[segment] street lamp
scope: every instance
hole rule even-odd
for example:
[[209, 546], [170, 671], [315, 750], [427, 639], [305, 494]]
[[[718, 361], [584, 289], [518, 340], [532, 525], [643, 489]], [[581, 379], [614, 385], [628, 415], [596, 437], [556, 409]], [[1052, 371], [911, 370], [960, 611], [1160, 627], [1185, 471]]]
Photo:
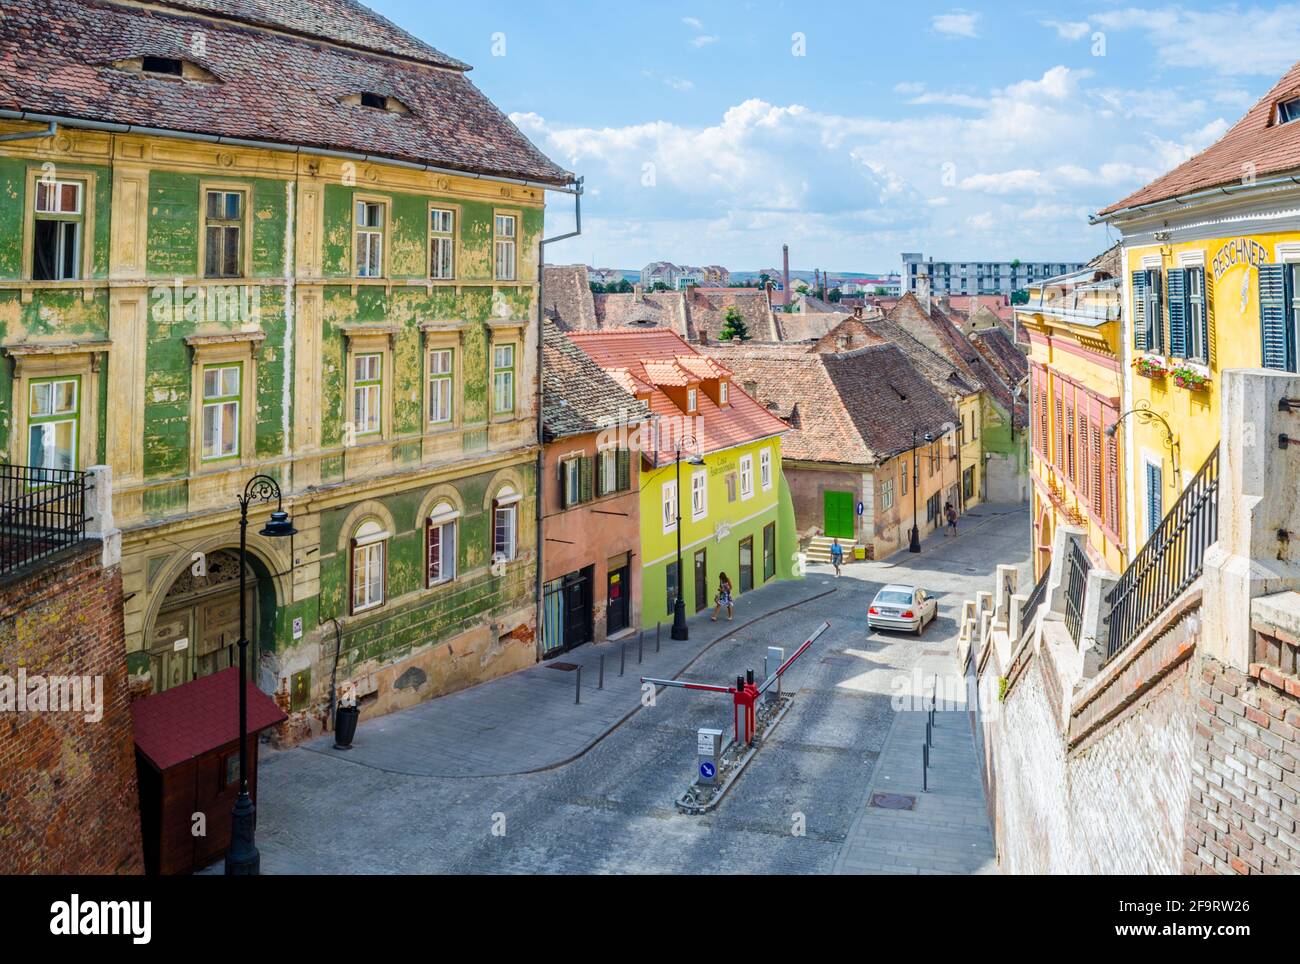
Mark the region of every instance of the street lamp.
[[1175, 438], [1172, 428], [1166, 418], [1150, 408], [1150, 403], [1144, 399], [1138, 402], [1135, 407], [1119, 415], [1112, 424], [1103, 431], [1108, 440], [1116, 436], [1120, 423], [1129, 416], [1133, 416], [1144, 425], [1156, 422], [1163, 426], [1165, 433], [1164, 446], [1170, 449], [1173, 472], [1173, 478], [1176, 488], [1180, 483], [1179, 444]]
[[247, 688], [246, 653], [249, 641], [246, 626], [246, 578], [248, 510], [250, 503], [276, 501], [278, 505], [259, 534], [265, 537], [277, 538], [295, 535], [296, 531], [282, 505], [282, 495], [278, 483], [269, 476], [260, 473], [249, 480], [242, 496], [238, 498], [240, 506], [240, 593], [239, 597], [240, 633], [238, 640], [239, 656], [239, 764], [240, 790], [232, 812], [232, 832], [225, 863], [225, 875], [258, 875], [260, 871], [260, 856], [254, 843], [255, 811], [249, 792], [247, 761]]
[[[921, 551], [918, 523], [918, 509], [917, 496], [919, 485], [919, 459], [917, 453], [917, 428], [912, 428], [913, 470], [913, 524], [910, 535], [909, 551], [916, 554]], [[923, 437], [926, 443], [931, 443], [933, 439], [932, 433], [926, 432]]]
[[[676, 475], [676, 549], [677, 583], [672, 625], [670, 637], [675, 640], [689, 640], [689, 631], [686, 621], [686, 607], [682, 592], [684, 577], [681, 536], [682, 524], [682, 491], [680, 481], [680, 467], [682, 459], [682, 446], [679, 440], [675, 453]], [[699, 466], [705, 465], [703, 459], [697, 455], [687, 458], [688, 464]]]

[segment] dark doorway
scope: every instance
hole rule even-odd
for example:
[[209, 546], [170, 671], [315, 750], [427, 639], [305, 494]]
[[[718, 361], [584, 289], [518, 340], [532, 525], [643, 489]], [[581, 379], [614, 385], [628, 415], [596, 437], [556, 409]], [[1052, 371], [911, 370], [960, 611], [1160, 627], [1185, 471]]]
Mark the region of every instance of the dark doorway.
[[694, 555], [695, 612], [699, 612], [707, 607], [708, 599], [707, 553], [705, 549], [698, 549]]
[[629, 567], [625, 566], [609, 571], [607, 579], [607, 619], [606, 634], [612, 635], [630, 626], [630, 590]]
[[753, 589], [753, 537], [747, 537], [739, 543], [739, 580], [740, 590], [742, 594]]
[[564, 578], [564, 648], [568, 650], [593, 640], [592, 591], [593, 567], [589, 566], [579, 571], [567, 574]]

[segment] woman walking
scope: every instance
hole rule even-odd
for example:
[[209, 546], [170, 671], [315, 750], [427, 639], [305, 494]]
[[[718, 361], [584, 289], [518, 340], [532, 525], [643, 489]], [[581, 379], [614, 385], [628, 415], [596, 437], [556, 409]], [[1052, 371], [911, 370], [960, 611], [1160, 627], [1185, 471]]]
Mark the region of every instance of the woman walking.
[[733, 619], [732, 584], [725, 572], [720, 574], [718, 591], [715, 597], [715, 609], [711, 617], [711, 621], [716, 621], [720, 611], [725, 606], [727, 610], [727, 618], [729, 622]]

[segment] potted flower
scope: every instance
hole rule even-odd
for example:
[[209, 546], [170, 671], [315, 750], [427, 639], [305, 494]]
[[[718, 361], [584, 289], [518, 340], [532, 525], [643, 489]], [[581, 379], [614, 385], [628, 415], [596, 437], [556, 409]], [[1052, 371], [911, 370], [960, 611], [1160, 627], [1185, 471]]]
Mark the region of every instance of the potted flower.
[[1140, 375], [1150, 378], [1164, 378], [1169, 372], [1160, 359], [1147, 356], [1140, 356], [1132, 361], [1132, 366]]
[[336, 707], [334, 724], [335, 734], [334, 749], [350, 749], [356, 729], [359, 716], [359, 709], [357, 702], [355, 684], [346, 684]]
[[1210, 381], [1207, 375], [1198, 370], [1188, 367], [1179, 367], [1174, 369], [1172, 373], [1177, 386], [1192, 391], [1203, 391], [1208, 388]]

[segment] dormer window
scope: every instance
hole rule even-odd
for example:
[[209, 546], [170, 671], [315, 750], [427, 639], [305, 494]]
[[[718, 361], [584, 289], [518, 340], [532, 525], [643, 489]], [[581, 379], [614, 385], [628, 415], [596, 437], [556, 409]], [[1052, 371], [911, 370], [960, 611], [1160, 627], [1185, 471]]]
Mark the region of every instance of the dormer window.
[[382, 110], [387, 109], [387, 98], [382, 95], [371, 93], [361, 93], [360, 98], [361, 106]]
[[212, 83], [217, 81], [217, 77], [205, 68], [194, 62], [178, 58], [152, 55], [142, 55], [112, 62], [111, 66], [118, 69], [146, 76], [150, 78], [195, 81]]
[[719, 382], [719, 404], [722, 406], [729, 404], [729, 383], [724, 380]]
[[1285, 101], [1280, 102], [1277, 106], [1277, 124], [1285, 124], [1300, 119], [1300, 97], [1295, 97]]
[[697, 407], [697, 400], [698, 390], [692, 387], [687, 389], [687, 412], [692, 413], [696, 411]]
[[178, 59], [152, 56], [144, 56], [141, 69], [145, 73], [179, 77], [183, 75], [183, 68], [182, 61]]
[[376, 92], [363, 91], [343, 98], [343, 102], [354, 106], [400, 114], [410, 114], [410, 109], [397, 98]]

